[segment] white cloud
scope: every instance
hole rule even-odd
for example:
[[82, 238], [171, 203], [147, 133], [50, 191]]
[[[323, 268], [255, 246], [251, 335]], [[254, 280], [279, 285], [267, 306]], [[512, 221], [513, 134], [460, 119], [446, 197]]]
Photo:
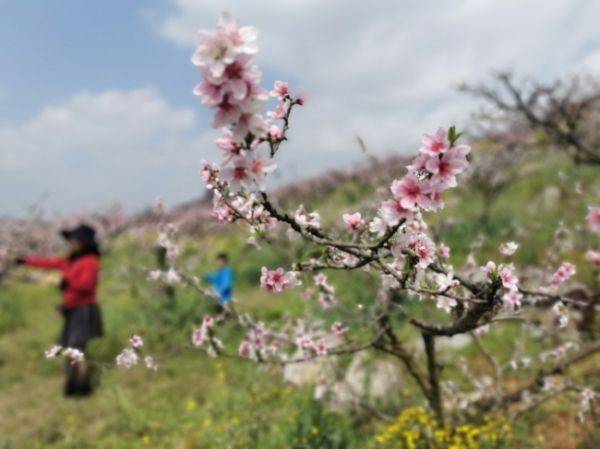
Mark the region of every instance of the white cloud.
[[372, 148], [381, 151], [404, 151], [411, 148], [422, 133], [438, 126], [454, 123], [466, 125], [467, 113], [474, 105], [471, 99], [456, 93], [454, 89], [459, 82], [485, 80], [492, 70], [513, 69], [519, 75], [548, 79], [566, 74], [600, 47], [600, 29], [596, 26], [600, 13], [600, 2], [551, 0], [467, 0], [452, 2], [383, 0], [367, 2], [363, 0], [261, 0], [172, 0], [172, 10], [157, 27], [164, 37], [192, 49], [197, 28], [213, 28], [220, 11], [231, 11], [241, 24], [251, 24], [259, 27], [261, 52], [259, 62], [268, 73], [277, 73], [299, 85], [309, 96], [308, 106], [294, 117], [293, 134], [280, 166], [292, 165], [301, 167], [300, 173], [318, 169], [326, 160], [328, 165], [339, 164], [360, 156], [353, 138], [357, 134], [362, 135]]
[[124, 200], [126, 205], [138, 207], [151, 204], [156, 196], [161, 195], [170, 201], [178, 201], [198, 195], [201, 190], [197, 169], [200, 159], [214, 151], [207, 135], [198, 132], [196, 114], [193, 110], [175, 108], [167, 103], [154, 88], [148, 87], [127, 91], [112, 90], [97, 94], [80, 93], [62, 104], [43, 108], [35, 117], [15, 127], [0, 128], [0, 187], [5, 204], [0, 208], [3, 213], [21, 213], [24, 205], [33, 203], [43, 192], [49, 195], [47, 206], [51, 209], [74, 211], [83, 208], [91, 209], [115, 200]]

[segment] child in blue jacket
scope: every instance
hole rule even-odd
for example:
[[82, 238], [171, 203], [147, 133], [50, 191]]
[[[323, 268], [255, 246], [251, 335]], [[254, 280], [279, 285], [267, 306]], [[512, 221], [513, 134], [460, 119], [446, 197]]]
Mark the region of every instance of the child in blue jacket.
[[219, 253], [216, 257], [216, 262], [217, 268], [216, 272], [208, 274], [204, 278], [212, 287], [219, 297], [219, 301], [223, 307], [232, 303], [232, 293], [234, 285], [234, 272], [232, 268], [228, 266], [228, 256], [224, 253]]

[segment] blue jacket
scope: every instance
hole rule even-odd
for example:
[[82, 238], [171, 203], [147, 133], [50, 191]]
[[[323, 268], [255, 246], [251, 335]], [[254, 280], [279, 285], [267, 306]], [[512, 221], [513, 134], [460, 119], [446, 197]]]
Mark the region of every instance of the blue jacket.
[[228, 267], [224, 267], [214, 273], [206, 275], [204, 279], [208, 281], [219, 296], [221, 302], [230, 303], [232, 299], [232, 292], [234, 284], [234, 273], [232, 268]]

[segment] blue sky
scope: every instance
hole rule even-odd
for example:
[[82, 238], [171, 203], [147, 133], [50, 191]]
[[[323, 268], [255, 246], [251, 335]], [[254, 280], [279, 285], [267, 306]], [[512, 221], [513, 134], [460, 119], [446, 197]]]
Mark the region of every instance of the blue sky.
[[191, 65], [187, 64], [190, 51], [161, 37], [153, 28], [153, 21], [167, 5], [159, 1], [129, 1], [105, 0], [98, 2], [75, 0], [46, 1], [42, 0], [5, 0], [0, 3], [2, 10], [0, 17], [0, 46], [3, 57], [3, 69], [0, 73], [3, 100], [0, 106], [1, 123], [13, 123], [33, 115], [45, 104], [60, 102], [74, 93], [83, 90], [98, 92], [108, 88], [129, 89], [145, 85], [155, 85], [174, 105], [196, 107], [188, 86], [195, 84], [196, 74]]
[[484, 81], [492, 69], [513, 69], [517, 75], [548, 79], [585, 71], [597, 75], [600, 70], [600, 32], [596, 23], [600, 13], [600, 2], [549, 0], [461, 0], [456, 2], [379, 0], [367, 3], [357, 0], [156, 0], [150, 1], [0, 0], [0, 53], [3, 59], [0, 74], [0, 190], [0, 215], [18, 215], [43, 195], [47, 209], [61, 212], [92, 211], [120, 200], [129, 211], [147, 207], [160, 195], [171, 204], [193, 198], [203, 192], [196, 172], [201, 159], [217, 160], [218, 154], [212, 143], [216, 133], [209, 128], [210, 115], [190, 93], [198, 78], [189, 60], [198, 28], [211, 27], [222, 10], [231, 11], [240, 23], [259, 26], [260, 62], [265, 87], [282, 77], [307, 94], [309, 102], [296, 118], [289, 143], [281, 154], [276, 182], [283, 182], [336, 166], [345, 166], [361, 159], [354, 137], [360, 134], [377, 154], [411, 151], [422, 133], [454, 122], [468, 127], [468, 113], [477, 105], [453, 90], [460, 81]]

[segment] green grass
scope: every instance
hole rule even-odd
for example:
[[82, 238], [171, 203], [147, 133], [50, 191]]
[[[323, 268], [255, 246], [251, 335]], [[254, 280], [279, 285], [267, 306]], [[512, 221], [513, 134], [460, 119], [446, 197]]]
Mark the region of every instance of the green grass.
[[[117, 288], [103, 287], [103, 300], [108, 336], [92, 346], [90, 357], [102, 372], [102, 386], [90, 400], [62, 400], [62, 363], [44, 360], [41, 352], [54, 340], [59, 324], [51, 299], [56, 293], [47, 286], [17, 284], [2, 288], [0, 302], [13, 301], [26, 317], [22, 324], [0, 338], [1, 363], [0, 368], [0, 407], [3, 411], [0, 434], [10, 447], [53, 448], [109, 447], [114, 448], [150, 447], [155, 448], [187, 447], [276, 448], [295, 441], [296, 447], [310, 447], [307, 442], [318, 440], [321, 447], [360, 447], [346, 441], [351, 432], [351, 420], [327, 413], [319, 403], [311, 399], [311, 391], [293, 389], [282, 384], [280, 371], [273, 368], [256, 367], [248, 362], [226, 359], [214, 360], [193, 349], [181, 349], [180, 322], [161, 313], [149, 318], [154, 312], [135, 313], [138, 306], [130, 297], [116, 294]], [[160, 368], [156, 373], [139, 368], [128, 370], [111, 368], [108, 363], [134, 330], [148, 336], [146, 345], [151, 353], [155, 349]], [[180, 302], [174, 307], [181, 316], [187, 309]], [[204, 312], [201, 308], [194, 314], [200, 318]], [[177, 300], [192, 302], [192, 298], [181, 297]], [[197, 319], [190, 317], [188, 327]]]

